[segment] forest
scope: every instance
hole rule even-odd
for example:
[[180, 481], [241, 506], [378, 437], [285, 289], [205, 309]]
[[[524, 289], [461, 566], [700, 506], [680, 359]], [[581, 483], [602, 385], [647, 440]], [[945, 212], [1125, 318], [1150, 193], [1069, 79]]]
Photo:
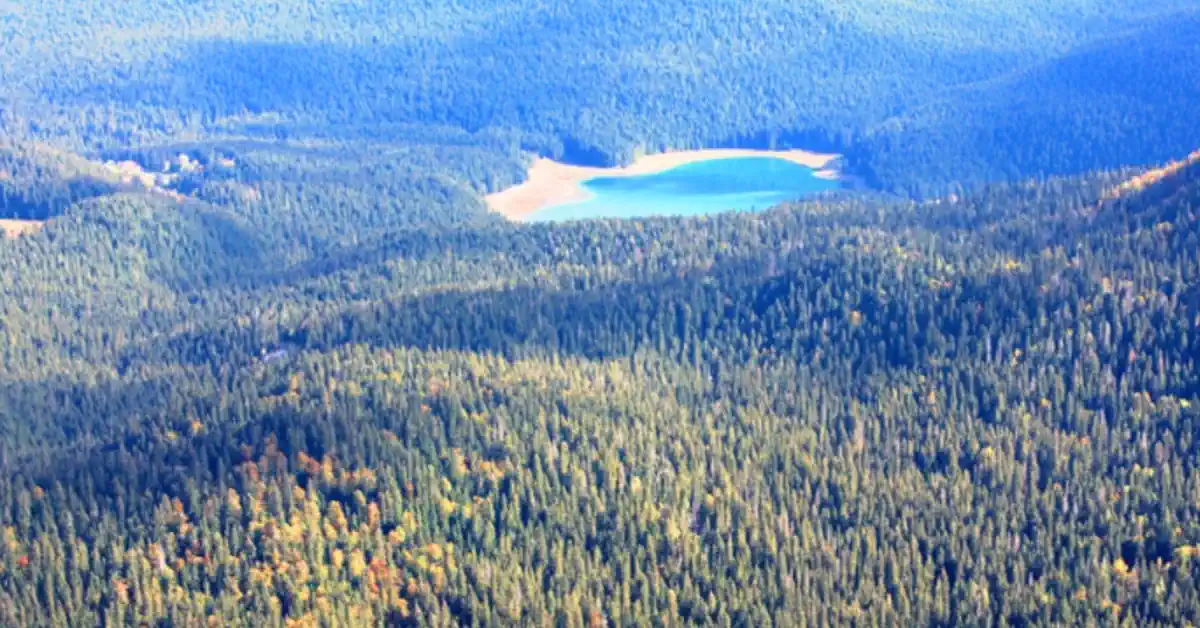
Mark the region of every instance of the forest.
[[[1199, 145], [1200, 53], [1200, 10], [1192, 0], [1072, 0], [1063, 6], [1034, 0], [983, 2], [805, 0], [761, 3], [684, 0], [548, 3], [533, 0], [405, 3], [234, 0], [161, 3], [68, 0], [54, 4], [9, 2], [0, 6], [0, 126], [4, 134], [106, 158], [109, 152], [201, 141], [288, 141], [287, 150], [319, 141], [355, 153], [367, 145], [381, 151], [403, 150], [414, 143], [477, 147], [490, 172], [506, 172], [521, 149], [599, 166], [625, 162], [638, 152], [670, 148], [787, 146], [844, 153], [854, 172], [889, 193], [929, 198], [999, 180], [1071, 174], [1178, 159]], [[479, 177], [433, 161], [430, 169], [489, 191], [510, 183], [506, 176]]]
[[[104, 3], [0, 3], [0, 218], [23, 226], [0, 239], [0, 626], [741, 626], [1191, 626], [1200, 616], [1200, 172], [1196, 10], [1190, 2], [792, 2], [261, 2]], [[488, 213], [480, 195], [522, 180], [532, 153], [583, 163], [621, 163], [642, 150], [720, 145], [834, 148], [870, 189], [826, 194], [760, 212], [691, 217], [522, 224]]]
[[[1197, 367], [1200, 169], [1193, 165], [1136, 180], [1134, 169], [992, 187], [953, 201], [917, 203], [853, 197], [820, 199], [757, 214], [549, 225], [371, 225], [381, 236], [335, 252], [332, 243], [356, 237], [332, 218], [366, 214], [281, 185], [250, 200], [176, 200], [149, 192], [118, 192], [77, 203], [36, 233], [0, 243], [2, 347], [0, 611], [4, 625], [775, 625], [1184, 625], [1198, 621], [1195, 558], [1200, 549]], [[325, 220], [279, 219], [324, 253], [301, 260], [258, 228], [264, 209], [306, 203], [330, 212]]]

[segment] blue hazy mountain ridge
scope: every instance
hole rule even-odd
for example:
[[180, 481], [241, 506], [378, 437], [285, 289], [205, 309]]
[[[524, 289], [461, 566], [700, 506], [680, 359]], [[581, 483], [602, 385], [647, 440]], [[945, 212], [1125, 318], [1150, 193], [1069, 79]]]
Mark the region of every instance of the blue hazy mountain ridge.
[[772, 157], [739, 157], [708, 160], [681, 165], [661, 172], [642, 175], [614, 177], [599, 176], [585, 181], [581, 185], [591, 196], [586, 200], [556, 205], [541, 210], [530, 217], [531, 221], [552, 221], [594, 218], [622, 218], [673, 215], [681, 216], [707, 214], [729, 210], [763, 210], [787, 201], [839, 188], [838, 182], [816, 176], [813, 170], [800, 164]]
[[947, 185], [969, 187], [1012, 178], [1059, 175], [1138, 164], [1154, 164], [1183, 157], [1200, 145], [1200, 33], [1200, 8], [1194, 7], [1140, 23], [1133, 29], [1029, 68], [1019, 68], [999, 78], [948, 92], [937, 100], [911, 109], [866, 132], [851, 156], [862, 167], [856, 171], [873, 183], [911, 194], [936, 193]]
[[[870, 129], [946, 98], [953, 90], [992, 81], [1119, 35], [1156, 15], [1195, 4], [1181, 0], [1157, 2], [1077, 0], [1066, 5], [1029, 0], [995, 3], [798, 1], [756, 3], [683, 0], [549, 3], [530, 0], [432, 3], [282, 2], [101, 3], [96, 0], [69, 0], [63, 3], [7, 3], [0, 15], [0, 59], [6, 79], [0, 89], [6, 132], [29, 133], [79, 147], [126, 147], [188, 138], [251, 134], [267, 129], [291, 140], [304, 139], [304, 129], [324, 128], [348, 141], [378, 140], [374, 129], [397, 124], [449, 127], [506, 139], [515, 147], [591, 165], [623, 164], [639, 150], [725, 146], [761, 147], [776, 144], [842, 153], [884, 187], [897, 188], [915, 176], [943, 180], [940, 154], [911, 163], [883, 153], [894, 145]], [[465, 174], [476, 189], [511, 183], [484, 166]], [[1061, 132], [1044, 140], [1057, 152], [1045, 158], [1074, 165]], [[1056, 84], [1038, 84], [1033, 97], [1057, 102]], [[1041, 157], [1022, 158], [1020, 174], [1043, 170]], [[495, 169], [510, 171], [513, 150], [497, 155]], [[1153, 160], [1179, 156], [1162, 147], [1140, 153]], [[1168, 90], [1186, 95], [1194, 86], [1171, 85]], [[957, 119], [941, 118], [950, 138]], [[1120, 120], [1129, 112], [1113, 103]], [[872, 168], [875, 154], [886, 163]]]

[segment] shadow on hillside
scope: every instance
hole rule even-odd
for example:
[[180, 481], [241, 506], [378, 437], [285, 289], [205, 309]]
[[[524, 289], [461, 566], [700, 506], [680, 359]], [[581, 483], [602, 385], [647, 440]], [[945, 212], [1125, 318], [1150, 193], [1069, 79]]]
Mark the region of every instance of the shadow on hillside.
[[923, 104], [879, 125], [860, 145], [855, 165], [873, 181], [887, 180], [888, 188], [927, 198], [958, 189], [973, 190], [990, 181], [1006, 181], [1032, 176], [1068, 175], [1140, 164], [1154, 164], [1180, 158], [1200, 146], [1200, 110], [1192, 104], [1200, 100], [1200, 10], [1187, 9], [1165, 17], [1157, 17], [1128, 32], [1087, 45], [1040, 65], [947, 92], [943, 99]]
[[[655, 279], [642, 283], [608, 284], [550, 291], [534, 287], [480, 292], [454, 291], [400, 299], [366, 307], [348, 306], [338, 316], [314, 321], [296, 333], [260, 332], [228, 323], [146, 341], [123, 351], [114, 364], [123, 379], [96, 384], [60, 377], [40, 381], [0, 383], [0, 425], [7, 442], [46, 447], [47, 454], [30, 454], [17, 461], [0, 459], [0, 468], [53, 468], [81, 450], [105, 455], [146, 449], [163, 436], [163, 425], [178, 425], [181, 417], [213, 417], [235, 423], [239, 411], [228, 404], [231, 388], [251, 369], [260, 368], [260, 349], [269, 342], [283, 343], [295, 350], [330, 352], [348, 344], [494, 353], [511, 357], [554, 354], [599, 358], [629, 355], [641, 348], [669, 348], [672, 338], [689, 337], [680, 308], [707, 290], [703, 279], [710, 274], [697, 270], [690, 275]], [[753, 261], [730, 265], [718, 272], [728, 277], [762, 275], [763, 269]], [[267, 377], [267, 389], [273, 376], [286, 389], [287, 363], [281, 371]], [[143, 378], [141, 374], [166, 372], [172, 375]]]
[[[602, 3], [578, 3], [560, 10], [533, 9], [485, 27], [464, 25], [461, 31], [419, 37], [397, 34], [395, 40], [345, 43], [262, 41], [229, 38], [184, 42], [168, 61], [121, 69], [134, 80], [90, 85], [72, 92], [67, 102], [144, 107], [191, 114], [212, 123], [236, 125], [232, 120], [261, 117], [244, 123], [243, 131], [282, 138], [311, 133], [344, 139], [372, 139], [383, 129], [444, 126], [472, 132], [518, 128], [527, 148], [584, 165], [609, 165], [629, 159], [641, 141], [710, 146], [800, 145], [829, 150], [851, 146], [858, 131], [903, 107], [909, 91], [922, 92], [1004, 71], [1013, 56], [989, 47], [917, 45], [904, 36], [849, 23], [838, 24], [847, 49], [822, 63], [819, 46], [785, 45], [759, 60], [750, 55], [716, 55], [673, 25], [695, 9], [653, 4], [626, 8], [635, 15], [620, 15]], [[800, 116], [765, 111], [798, 96], [794, 81], [827, 83], [834, 66], [851, 77], [866, 76], [883, 92], [855, 103], [855, 111], [841, 103], [850, 90], [839, 82], [831, 85], [828, 105], [799, 105]], [[759, 73], [761, 94], [739, 98], [719, 121], [706, 114], [713, 102], [737, 96], [727, 89], [742, 77]], [[719, 33], [717, 38], [779, 38], [779, 29], [752, 24], [750, 31]], [[672, 55], [657, 55], [654, 49], [672, 38], [684, 38]], [[915, 87], [898, 87], [895, 81], [878, 79], [905, 72]], [[811, 19], [832, 19], [784, 15], [798, 32]], [[627, 29], [613, 25], [644, 20], [646, 29]], [[653, 127], [679, 126], [669, 134]]]
[[[844, 272], [849, 261], [832, 252], [797, 251], [787, 255], [727, 261], [707, 269], [694, 269], [677, 276], [655, 271], [619, 282], [575, 278], [572, 284], [557, 290], [530, 285], [504, 290], [445, 290], [364, 305], [347, 303], [339, 315], [325, 320], [307, 319], [299, 328], [247, 330], [225, 326], [197, 330], [132, 348], [122, 356], [119, 367], [124, 370], [174, 357], [196, 366], [248, 362], [273, 343], [326, 351], [345, 344], [481, 351], [513, 355], [532, 351], [602, 357], [630, 354], [642, 347], [665, 348], [684, 340], [704, 340], [699, 335], [716, 328], [736, 339], [752, 325], [746, 320], [713, 320], [710, 314], [700, 326], [689, 310], [749, 314], [732, 304], [752, 304], [757, 318], [774, 306], [762, 295], [781, 290], [777, 276], [796, 273], [802, 282], [824, 282], [830, 276]], [[233, 284], [250, 291], [317, 280], [336, 283], [343, 271], [374, 268], [390, 260], [426, 261], [452, 258], [484, 261], [523, 251], [553, 251], [580, 238], [591, 228], [588, 224], [528, 227], [498, 222], [486, 228], [465, 227], [401, 230], [372, 240], [376, 244], [334, 249], [324, 256], [296, 266], [236, 277]], [[964, 219], [962, 205], [931, 208], [912, 207], [881, 214], [860, 211], [807, 216], [794, 229], [875, 227], [896, 231], [928, 227], [955, 241], [976, 231], [983, 221], [1019, 235], [1029, 229], [1006, 212], [991, 216], [984, 209]], [[564, 260], [527, 258], [521, 263], [532, 269]], [[1041, 250], [1042, 241], [1020, 243], [1025, 252]], [[841, 311], [828, 316], [841, 321]], [[621, 266], [631, 260], [613, 259]], [[996, 286], [980, 286], [985, 293]], [[534, 240], [529, 246], [518, 239]]]
[[[219, 402], [210, 395], [204, 395], [196, 380], [187, 375], [143, 377], [136, 382], [107, 380], [88, 383], [61, 376], [33, 382], [6, 382], [0, 385], [0, 425], [6, 430], [3, 437], [6, 447], [29, 446], [54, 448], [58, 458], [58, 447], [68, 444], [77, 447], [99, 447], [135, 430], [144, 422], [163, 416], [203, 416], [213, 411]], [[134, 445], [131, 439], [125, 445]], [[147, 433], [138, 438], [148, 438]]]
[[[940, 297], [923, 290], [901, 291], [884, 300], [865, 295], [856, 306], [870, 325], [850, 326], [843, 307], [827, 296], [844, 293], [853, 277], [846, 274], [841, 258], [797, 253], [774, 266], [768, 260], [736, 259], [679, 274], [655, 273], [635, 281], [601, 282], [578, 278], [574, 285], [553, 289], [531, 286], [502, 290], [455, 290], [340, 307], [336, 315], [305, 321], [298, 329], [251, 329], [227, 323], [147, 341], [124, 352], [116, 364], [121, 375], [131, 377], [181, 365], [190, 369], [194, 376], [91, 387], [62, 379], [0, 388], [5, 425], [27, 424], [29, 433], [11, 437], [41, 442], [78, 439], [81, 434], [116, 434], [150, 407], [179, 416], [209, 416], [216, 402], [247, 368], [255, 368], [262, 348], [284, 345], [298, 351], [329, 352], [348, 345], [489, 353], [511, 358], [556, 355], [606, 360], [651, 351], [708, 365], [708, 350], [720, 347], [721, 361], [746, 362], [767, 351], [845, 374], [848, 387], [891, 369], [924, 369], [934, 357], [986, 364], [993, 359], [981, 338], [960, 329], [961, 322], [985, 312], [990, 338], [1010, 338], [1029, 333], [1028, 321], [1038, 307], [1054, 312], [1065, 304], [1013, 298], [1037, 290], [1018, 275], [989, 276], [965, 283], [958, 293]], [[110, 424], [98, 431], [86, 421], [107, 416]], [[845, 359], [818, 363], [820, 353], [838, 353]], [[1175, 356], [1181, 347], [1161, 346], [1162, 353]], [[232, 419], [226, 406], [221, 417]]]
[[[251, 415], [243, 411], [261, 395], [272, 394], [267, 384], [262, 389], [220, 390], [210, 381], [173, 375], [150, 378], [135, 383], [115, 382], [89, 385], [60, 381], [0, 386], [0, 398], [11, 400], [0, 414], [0, 426], [19, 425], [30, 416], [54, 416], [61, 426], [45, 420], [25, 434], [5, 434], [7, 446], [28, 448], [21, 452], [0, 454], [0, 472], [45, 486], [56, 485], [89, 492], [83, 497], [102, 500], [103, 508], [124, 519], [127, 511], [146, 516], [164, 495], [188, 499], [194, 489], [226, 483], [235, 466], [245, 460], [244, 444], [258, 450], [273, 435], [288, 456], [302, 451], [319, 459], [327, 451], [342, 459], [338, 448], [349, 448], [369, 466], [374, 463], [382, 441], [375, 431], [382, 426], [353, 421], [328, 421], [315, 409], [299, 414], [290, 408], [258, 408]], [[245, 398], [243, 409], [231, 411], [222, 400]], [[279, 388], [286, 389], [288, 372], [275, 373]], [[204, 426], [193, 431], [190, 419], [202, 420]], [[97, 416], [108, 420], [103, 425], [95, 422]]]
[[[553, 127], [549, 117], [566, 124], [576, 119], [572, 106], [561, 112], [529, 105], [531, 95], [545, 92], [545, 83], [563, 79], [553, 95], [562, 102], [589, 103], [606, 99], [604, 72], [566, 56], [548, 66], [551, 76], [517, 68], [512, 46], [534, 48], [539, 44], [531, 31], [508, 25], [482, 34], [445, 41], [355, 45], [347, 44], [264, 42], [217, 39], [188, 43], [166, 69], [144, 70], [144, 76], [127, 82], [94, 85], [75, 91], [72, 101], [89, 104], [118, 102], [128, 106], [199, 112], [212, 119], [264, 115], [276, 122], [246, 122], [240, 130], [282, 141], [314, 132], [319, 136], [341, 140], [388, 139], [428, 141], [430, 128], [460, 129], [472, 134], [495, 125], [548, 133]], [[569, 140], [565, 150], [585, 160], [599, 160], [605, 155], [596, 148]]]
[[[591, 285], [579, 278], [577, 286], [563, 290], [549, 290], [530, 286], [501, 290], [436, 292], [369, 305], [349, 304], [336, 317], [310, 321], [300, 329], [280, 331], [277, 342], [306, 349], [328, 351], [348, 344], [497, 353], [512, 357], [533, 353], [554, 353], [599, 358], [630, 354], [642, 347], [669, 344], [671, 337], [688, 337], [680, 309], [686, 303], [696, 303], [709, 288], [704, 281], [707, 274], [697, 270], [689, 275], [645, 282]], [[172, 356], [192, 366], [252, 363], [261, 342], [252, 331], [225, 327], [181, 334], [127, 351], [120, 363], [125, 371]], [[745, 273], [762, 272], [755, 264], [747, 263]]]
[[44, 220], [61, 215], [72, 205], [86, 200], [116, 193], [119, 189], [110, 183], [89, 177], [78, 177], [67, 180], [39, 181], [23, 185], [15, 185], [10, 182], [0, 180], [0, 218], [9, 218], [27, 220]]
[[[858, 304], [868, 319], [880, 321], [880, 325], [855, 327], [848, 324], [844, 304], [830, 297], [848, 288], [840, 284], [852, 279], [840, 254], [832, 251], [814, 256], [797, 250], [780, 258], [742, 258], [677, 273], [656, 272], [633, 280], [605, 281], [576, 277], [571, 284], [553, 289], [531, 285], [502, 289], [433, 291], [409, 297], [344, 304], [326, 318], [313, 317], [292, 328], [247, 329], [226, 325], [192, 331], [133, 347], [122, 356], [119, 367], [124, 373], [166, 361], [219, 370], [225, 365], [253, 363], [260, 351], [276, 345], [326, 352], [348, 345], [494, 353], [507, 357], [566, 355], [605, 360], [647, 350], [665, 353], [685, 361], [704, 358], [694, 353], [718, 339], [724, 357], [740, 362], [761, 351], [773, 351], [805, 362], [831, 343], [862, 354], [855, 358], [854, 377], [867, 377], [882, 370], [923, 364], [934, 353], [944, 351], [945, 338], [955, 338], [961, 314], [954, 297], [931, 297], [921, 289], [883, 301], [865, 294]], [[990, 277], [982, 282], [963, 285], [963, 308], [973, 309], [977, 303], [996, 312], [1005, 326], [1018, 326], [1022, 319], [1003, 302], [1020, 278]]]

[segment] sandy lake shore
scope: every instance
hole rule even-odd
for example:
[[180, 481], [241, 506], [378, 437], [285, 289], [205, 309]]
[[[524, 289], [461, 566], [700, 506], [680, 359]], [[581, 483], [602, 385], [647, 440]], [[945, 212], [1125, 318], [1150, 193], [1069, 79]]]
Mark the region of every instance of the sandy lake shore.
[[15, 238], [23, 234], [32, 233], [40, 229], [45, 224], [41, 221], [6, 219], [0, 219], [0, 234], [9, 238]]
[[787, 160], [817, 170], [816, 176], [828, 179], [838, 179], [838, 173], [828, 167], [839, 155], [823, 154], [800, 150], [763, 151], [748, 149], [706, 149], [702, 150], [660, 153], [641, 157], [628, 166], [613, 168], [574, 166], [539, 157], [529, 168], [527, 181], [515, 186], [486, 196], [485, 200], [490, 209], [512, 220], [522, 220], [548, 206], [586, 200], [590, 194], [580, 185], [583, 181], [600, 176], [619, 177], [652, 174], [690, 163], [709, 160], [742, 157], [770, 157]]

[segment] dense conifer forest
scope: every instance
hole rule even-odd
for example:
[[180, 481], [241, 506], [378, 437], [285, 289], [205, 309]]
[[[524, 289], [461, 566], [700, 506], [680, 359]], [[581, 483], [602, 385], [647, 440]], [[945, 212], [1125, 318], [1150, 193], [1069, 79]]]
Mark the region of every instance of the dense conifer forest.
[[[1200, 28], [1193, 2], [728, 2], [231, 2], [69, 3], [0, 3], [0, 217], [28, 227], [0, 239], [0, 626], [1186, 626], [1200, 624], [1200, 169], [1196, 67]], [[480, 195], [522, 180], [531, 153], [590, 163], [620, 163], [645, 150], [719, 145], [835, 148], [873, 190], [825, 195], [758, 213], [546, 224], [515, 224], [487, 212]]]
[[1200, 10], [1193, 0], [1099, 0], [982, 2], [801, 0], [751, 3], [699, 0], [542, 2], [538, 0], [419, 2], [212, 0], [160, 3], [71, 0], [55, 3], [4, 3], [0, 12], [0, 130], [105, 157], [107, 151], [205, 141], [250, 139], [339, 146], [390, 151], [420, 144], [478, 147], [487, 167], [465, 174], [438, 158], [419, 164], [489, 190], [509, 183], [511, 162], [522, 149], [590, 164], [624, 163], [640, 151], [721, 146], [790, 146], [844, 153], [853, 171], [886, 191], [930, 197], [1004, 179], [1067, 174], [1175, 159], [1200, 145], [1200, 75]]

